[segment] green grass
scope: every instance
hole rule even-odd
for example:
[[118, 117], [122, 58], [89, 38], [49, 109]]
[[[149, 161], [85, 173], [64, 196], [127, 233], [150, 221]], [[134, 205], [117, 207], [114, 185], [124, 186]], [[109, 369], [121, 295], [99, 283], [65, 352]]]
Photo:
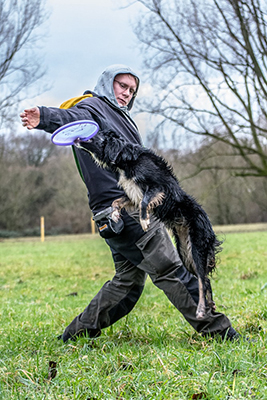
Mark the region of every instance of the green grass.
[[[49, 238], [43, 243], [36, 239], [6, 240], [0, 243], [0, 394], [0, 399], [80, 400], [107, 399], [212, 399], [267, 399], [267, 352], [266, 347], [267, 310], [266, 306], [267, 290], [267, 231], [232, 234], [225, 234], [224, 250], [221, 254], [221, 263], [212, 281], [217, 309], [226, 313], [237, 330], [248, 337], [255, 339], [255, 343], [242, 342], [232, 343], [204, 339], [193, 330], [159, 290], [148, 280], [143, 295], [134, 310], [125, 318], [105, 330], [100, 338], [92, 340], [82, 338], [75, 342], [64, 344], [56, 338], [79, 312], [80, 313], [105, 282], [113, 276], [113, 267], [108, 248], [100, 237], [86, 235], [77, 237]], [[57, 362], [57, 374], [53, 379], [49, 379], [49, 361]]]

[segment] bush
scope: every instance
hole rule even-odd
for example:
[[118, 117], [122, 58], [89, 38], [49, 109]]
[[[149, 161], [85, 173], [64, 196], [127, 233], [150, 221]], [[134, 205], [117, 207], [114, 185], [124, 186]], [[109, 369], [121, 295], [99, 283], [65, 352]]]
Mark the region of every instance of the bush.
[[19, 237], [22, 235], [18, 232], [5, 230], [0, 230], [0, 238], [10, 238]]

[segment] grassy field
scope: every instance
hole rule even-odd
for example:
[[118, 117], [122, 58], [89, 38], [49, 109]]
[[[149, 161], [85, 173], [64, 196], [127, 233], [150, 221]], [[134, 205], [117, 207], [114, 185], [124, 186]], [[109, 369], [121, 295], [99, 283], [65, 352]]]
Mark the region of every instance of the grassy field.
[[[267, 343], [266, 339], [267, 317], [266, 301], [267, 295], [267, 231], [240, 233], [224, 233], [224, 247], [219, 268], [212, 281], [217, 309], [226, 313], [237, 331], [256, 341], [235, 343], [204, 339], [193, 330], [159, 290], [148, 280], [142, 297], [130, 315], [103, 331], [102, 337], [92, 340], [82, 338], [75, 342], [64, 344], [56, 338], [79, 312], [80, 313], [105, 282], [113, 276], [112, 262], [107, 246], [99, 237], [86, 235], [74, 237], [49, 238], [43, 243], [36, 239], [14, 241], [8, 240], [0, 242], [0, 319], [0, 399], [80, 400], [121, 399], [215, 399], [267, 399]], [[51, 362], [57, 363], [54, 371], [51, 367]]]

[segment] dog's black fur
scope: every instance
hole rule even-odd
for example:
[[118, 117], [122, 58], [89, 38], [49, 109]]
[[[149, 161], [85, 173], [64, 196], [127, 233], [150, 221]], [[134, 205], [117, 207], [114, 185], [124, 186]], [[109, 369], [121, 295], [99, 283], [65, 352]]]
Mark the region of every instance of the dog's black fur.
[[210, 282], [208, 276], [214, 271], [216, 254], [220, 249], [221, 242], [217, 239], [207, 214], [194, 198], [185, 193], [174, 174], [172, 169], [164, 159], [148, 149], [141, 146], [127, 143], [114, 132], [106, 132], [102, 131], [87, 142], [77, 144], [92, 155], [98, 164], [104, 168], [108, 168], [120, 173], [119, 185], [123, 188], [128, 198], [120, 199], [112, 205], [119, 210], [130, 203], [140, 208], [140, 223], [145, 231], [149, 225], [149, 212], [153, 211], [156, 217], [164, 223], [169, 230], [173, 233], [179, 255], [185, 267], [198, 278], [199, 286], [199, 303], [197, 309], [196, 316], [199, 320], [205, 316], [207, 305], [214, 310], [215, 306], [212, 297]]

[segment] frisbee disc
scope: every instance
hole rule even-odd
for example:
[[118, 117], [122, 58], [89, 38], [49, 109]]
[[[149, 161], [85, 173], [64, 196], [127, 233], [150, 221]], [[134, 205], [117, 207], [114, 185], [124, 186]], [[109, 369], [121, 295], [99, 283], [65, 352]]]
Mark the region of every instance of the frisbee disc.
[[64, 146], [73, 145], [78, 142], [88, 141], [92, 137], [98, 132], [99, 128], [98, 124], [96, 122], [89, 120], [81, 120], [66, 124], [59, 128], [52, 134], [51, 141], [55, 144], [60, 146]]

